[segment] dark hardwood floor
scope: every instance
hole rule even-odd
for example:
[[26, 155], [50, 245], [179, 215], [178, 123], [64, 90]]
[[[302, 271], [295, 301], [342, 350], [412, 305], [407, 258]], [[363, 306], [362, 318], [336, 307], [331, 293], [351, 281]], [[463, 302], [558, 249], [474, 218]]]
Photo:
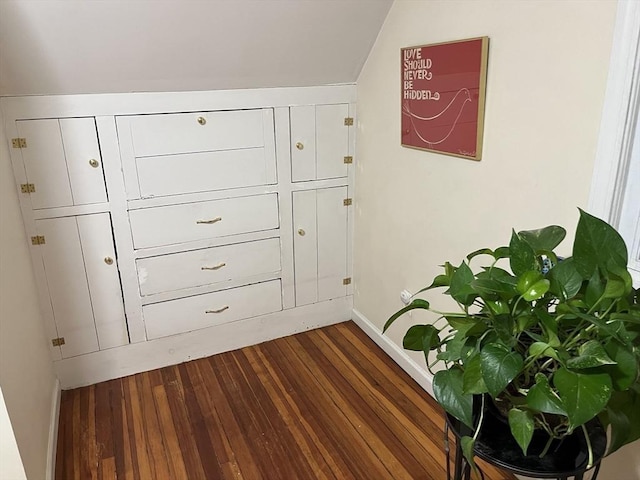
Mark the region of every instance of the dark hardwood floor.
[[[56, 479], [206, 480], [231, 479], [258, 480], [346, 479], [367, 480], [406, 479], [446, 479], [441, 408], [353, 323], [348, 322], [187, 363], [63, 392], [61, 405], [56, 470]], [[487, 480], [513, 479], [489, 466], [483, 466]]]

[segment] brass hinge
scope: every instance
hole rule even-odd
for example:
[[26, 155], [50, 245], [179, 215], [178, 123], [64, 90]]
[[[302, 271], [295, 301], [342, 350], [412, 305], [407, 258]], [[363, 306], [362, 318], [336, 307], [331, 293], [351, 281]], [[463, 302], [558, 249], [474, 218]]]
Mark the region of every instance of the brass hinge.
[[43, 236], [32, 236], [31, 239], [32, 245], [41, 245], [45, 244], [45, 237]]
[[346, 117], [344, 120], [344, 125], [347, 126], [353, 126], [354, 122], [354, 121], [353, 117]]
[[351, 277], [348, 277], [343, 279], [343, 285], [347, 285], [351, 284]]
[[65, 344], [65, 340], [64, 337], [58, 337], [60, 338], [56, 338], [52, 339], [52, 343], [54, 347], [58, 347], [63, 345]]
[[351, 156], [344, 156], [344, 164], [352, 164], [353, 162], [353, 157]]
[[35, 185], [30, 183], [26, 183], [28, 184], [22, 184], [20, 185], [22, 194], [23, 193], [33, 193], [37, 190], [35, 190]]
[[12, 147], [20, 149], [21, 148], [26, 148], [27, 146], [26, 139], [24, 138], [12, 138]]
[[343, 205], [346, 206], [351, 206], [352, 204], [352, 200], [351, 198], [347, 198], [343, 200]]

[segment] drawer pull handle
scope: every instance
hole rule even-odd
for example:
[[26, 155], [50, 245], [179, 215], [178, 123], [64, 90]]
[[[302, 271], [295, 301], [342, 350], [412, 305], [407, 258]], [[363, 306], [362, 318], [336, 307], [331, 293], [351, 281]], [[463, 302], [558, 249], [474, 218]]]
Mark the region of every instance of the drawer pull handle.
[[227, 265], [223, 262], [219, 264], [214, 266], [205, 266], [201, 267], [201, 270], [217, 270]]
[[298, 233], [300, 236], [304, 236], [306, 233], [304, 229], [300, 228], [299, 230], [298, 228]]
[[89, 165], [94, 168], [97, 168], [99, 166], [99, 162], [95, 159], [90, 159], [89, 161]]
[[230, 308], [229, 307], [228, 305], [216, 310], [206, 310], [205, 313], [208, 314], [212, 313], [214, 314], [221, 313]]
[[104, 258], [104, 262], [108, 265], [112, 265], [114, 262], [113, 258], [108, 256]]
[[196, 221], [196, 224], [212, 224], [222, 221], [222, 217], [216, 217], [216, 218], [208, 220], [200, 220]]
[[301, 142], [297, 142], [296, 144], [296, 148], [299, 150], [303, 150], [304, 148], [304, 144]]
[[198, 116], [197, 121], [200, 125], [205, 125], [206, 123], [206, 119], [203, 117], [199, 117]]

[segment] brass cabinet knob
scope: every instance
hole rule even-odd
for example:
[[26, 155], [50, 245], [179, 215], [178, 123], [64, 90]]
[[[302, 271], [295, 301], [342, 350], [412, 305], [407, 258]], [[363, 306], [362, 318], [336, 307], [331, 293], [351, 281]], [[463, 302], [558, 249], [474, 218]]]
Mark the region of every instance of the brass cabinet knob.
[[304, 229], [298, 229], [298, 233], [300, 236], [304, 236], [306, 233]]
[[299, 150], [303, 150], [304, 148], [304, 144], [300, 142], [297, 142], [296, 144], [296, 148]]
[[200, 125], [205, 125], [206, 123], [206, 119], [203, 117], [199, 117], [198, 116], [197, 121]]
[[105, 256], [104, 261], [107, 265], [111, 265], [115, 262], [114, 261], [112, 257], [106, 257]]
[[95, 159], [90, 159], [89, 161], [89, 165], [94, 168], [97, 168], [99, 166], [99, 162]]

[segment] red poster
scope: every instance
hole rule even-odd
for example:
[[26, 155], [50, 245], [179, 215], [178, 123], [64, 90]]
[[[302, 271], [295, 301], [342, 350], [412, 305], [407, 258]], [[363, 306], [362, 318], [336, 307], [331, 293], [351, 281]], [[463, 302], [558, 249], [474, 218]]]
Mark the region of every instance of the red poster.
[[401, 100], [402, 104], [401, 141], [402, 146], [420, 149], [477, 160], [481, 160], [485, 91], [488, 49], [488, 36], [474, 39], [430, 45], [405, 48], [401, 49]]

